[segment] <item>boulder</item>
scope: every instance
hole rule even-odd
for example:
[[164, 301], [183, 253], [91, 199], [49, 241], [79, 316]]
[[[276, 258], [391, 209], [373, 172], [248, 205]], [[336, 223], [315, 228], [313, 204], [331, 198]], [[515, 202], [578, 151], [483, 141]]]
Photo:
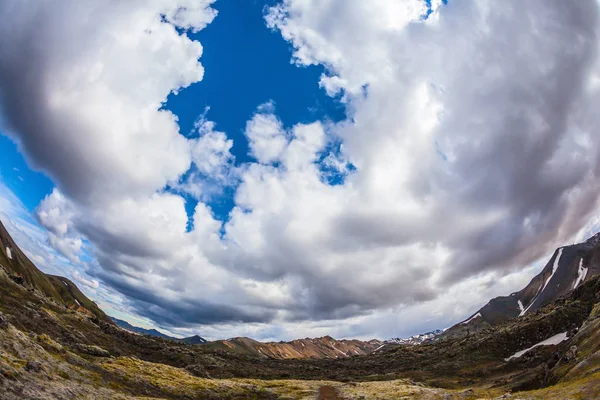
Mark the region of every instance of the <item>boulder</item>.
[[93, 345], [87, 345], [79, 343], [75, 347], [78, 351], [84, 354], [85, 354], [98, 357], [109, 357], [112, 355], [106, 350], [101, 348], [101, 347]]
[[26, 365], [25, 366], [25, 370], [31, 372], [38, 373], [42, 371], [42, 365], [40, 362], [34, 361], [27, 361]]

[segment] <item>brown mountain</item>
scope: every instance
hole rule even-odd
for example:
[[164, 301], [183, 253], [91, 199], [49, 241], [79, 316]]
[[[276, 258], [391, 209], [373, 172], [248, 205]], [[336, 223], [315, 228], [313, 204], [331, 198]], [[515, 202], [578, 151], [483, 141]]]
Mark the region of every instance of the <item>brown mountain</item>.
[[522, 317], [526, 314], [530, 314], [578, 287], [585, 281], [600, 273], [600, 232], [583, 243], [562, 247], [556, 250], [551, 258], [541, 272], [531, 280], [525, 288], [508, 296], [503, 296], [492, 299], [482, 308], [465, 320], [455, 325], [446, 331], [439, 337], [444, 338], [470, 334], [502, 323], [512, 318]]
[[110, 319], [94, 302], [89, 299], [80, 291], [76, 285], [67, 278], [46, 274], [39, 270], [27, 257], [16, 244], [0, 220], [0, 269], [4, 270], [9, 277], [14, 281], [23, 285], [32, 291], [36, 291], [44, 296], [52, 299], [58, 303], [70, 308], [97, 318], [102, 321], [112, 323]]
[[323, 359], [327, 358], [334, 359], [368, 354], [382, 347], [384, 343], [378, 340], [363, 341], [357, 340], [337, 340], [329, 336], [318, 338], [312, 338], [299, 339], [288, 342], [272, 342], [264, 343], [245, 337], [240, 337], [203, 344], [203, 346], [258, 357], [278, 359]]

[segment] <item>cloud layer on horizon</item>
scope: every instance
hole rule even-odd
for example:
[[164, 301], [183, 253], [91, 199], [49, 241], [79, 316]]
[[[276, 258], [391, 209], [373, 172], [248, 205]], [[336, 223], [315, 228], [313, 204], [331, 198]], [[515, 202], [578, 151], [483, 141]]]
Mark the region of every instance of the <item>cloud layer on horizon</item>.
[[[183, 31], [203, 29], [216, 15], [211, 1], [157, 0], [149, 2], [63, 3], [8, 1], [0, 5], [0, 11], [12, 16], [0, 29], [0, 78], [4, 131], [17, 141], [33, 167], [46, 171], [58, 186], [39, 206], [36, 218], [49, 231], [49, 243], [75, 265], [84, 265], [85, 274], [119, 292], [131, 311], [182, 333], [204, 324], [217, 333], [244, 330], [263, 337], [289, 337], [291, 332], [326, 333], [334, 328], [339, 336], [394, 335], [451, 324], [493, 296], [519, 289], [536, 270], [530, 266], [556, 247], [588, 232], [596, 222], [600, 184], [600, 135], [594, 133], [598, 122], [598, 3], [592, 0], [569, 3], [560, 1], [434, 2], [428, 19], [424, 1], [288, 0], [266, 11], [266, 23], [294, 46], [293, 61], [300, 65], [322, 64], [327, 70], [319, 85], [346, 105], [348, 119], [339, 123], [321, 121], [285, 128], [273, 103], [260, 104], [245, 129], [253, 161], [236, 166], [230, 138], [201, 116], [194, 138], [180, 135], [176, 116], [162, 107], [168, 95], [203, 79], [202, 44], [190, 40]], [[217, 220], [207, 202], [212, 192], [234, 186], [234, 207], [226, 222]], [[182, 192], [199, 200], [190, 231]], [[340, 179], [334, 185], [326, 178], [331, 172]]]

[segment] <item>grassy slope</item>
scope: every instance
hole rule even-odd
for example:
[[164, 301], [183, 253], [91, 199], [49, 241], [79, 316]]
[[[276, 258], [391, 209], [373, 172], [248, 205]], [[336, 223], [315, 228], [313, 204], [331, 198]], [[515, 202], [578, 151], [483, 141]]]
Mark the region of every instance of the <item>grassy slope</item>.
[[[38, 290], [46, 296], [58, 301], [62, 300], [56, 289], [48, 277], [33, 264], [18, 247], [0, 221], [0, 264], [10, 273], [23, 278], [29, 286]], [[6, 246], [11, 247], [12, 259], [7, 258]]]
[[[2, 245], [0, 247], [0, 264], [11, 276], [23, 278], [27, 287], [38, 291], [45, 296], [69, 307], [76, 308], [79, 306], [75, 300], [88, 311], [97, 318], [108, 323], [112, 323], [109, 317], [92, 301], [84, 295], [74, 283], [65, 278], [46, 274], [39, 270], [20, 249], [11, 237], [0, 221], [0, 241]], [[11, 248], [12, 259], [9, 259], [6, 253], [7, 245]]]

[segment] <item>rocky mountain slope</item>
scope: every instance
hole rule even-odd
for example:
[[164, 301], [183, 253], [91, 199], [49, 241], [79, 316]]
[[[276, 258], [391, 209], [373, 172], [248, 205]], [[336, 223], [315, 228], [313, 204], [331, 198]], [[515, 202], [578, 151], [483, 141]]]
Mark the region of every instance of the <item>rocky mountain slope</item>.
[[188, 344], [200, 344], [207, 343], [207, 340], [197, 335], [192, 336], [184, 338], [178, 338], [174, 337], [164, 334], [159, 331], [155, 329], [146, 329], [132, 325], [126, 321], [117, 318], [111, 317], [111, 318], [115, 323], [118, 326], [130, 332], [142, 335], [146, 335], [150, 336], [163, 338], [169, 340], [176, 341]]
[[318, 338], [311, 338], [299, 339], [287, 342], [260, 342], [247, 337], [239, 337], [209, 342], [197, 335], [181, 339], [166, 335], [154, 329], [145, 329], [134, 326], [125, 321], [115, 318], [111, 318], [118, 326], [130, 332], [142, 335], [146, 335], [189, 344], [201, 344], [212, 350], [221, 350], [261, 358], [284, 359], [308, 359], [343, 358], [358, 355], [365, 355], [382, 348], [384, 343], [378, 340], [365, 341], [355, 340], [337, 340], [329, 336]]
[[512, 318], [522, 317], [527, 314], [537, 310], [552, 301], [578, 287], [584, 282], [600, 273], [600, 232], [583, 243], [562, 247], [557, 249], [542, 271], [522, 290], [509, 295], [495, 298], [491, 300], [483, 307], [470, 317], [445, 331], [439, 338], [445, 338], [473, 333], [504, 322]]
[[272, 342], [264, 343], [245, 337], [240, 337], [212, 342], [204, 345], [213, 349], [217, 349], [258, 357], [278, 359], [336, 359], [368, 354], [382, 347], [384, 343], [378, 340], [363, 341], [357, 340], [337, 340], [329, 336], [318, 338], [311, 338], [299, 339], [288, 342]]
[[38, 292], [42, 295], [68, 307], [90, 315], [95, 317], [102, 321], [111, 323], [110, 319], [94, 302], [89, 299], [78, 289], [76, 285], [67, 278], [46, 274], [39, 270], [27, 257], [16, 244], [0, 220], [0, 270], [4, 270], [9, 277], [14, 281], [23, 285], [32, 291]]
[[445, 331], [441, 330], [437, 330], [429, 332], [415, 335], [407, 338], [394, 338], [384, 341], [385, 344], [404, 345], [416, 345], [430, 342], [434, 340], [441, 335]]

